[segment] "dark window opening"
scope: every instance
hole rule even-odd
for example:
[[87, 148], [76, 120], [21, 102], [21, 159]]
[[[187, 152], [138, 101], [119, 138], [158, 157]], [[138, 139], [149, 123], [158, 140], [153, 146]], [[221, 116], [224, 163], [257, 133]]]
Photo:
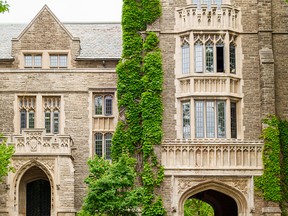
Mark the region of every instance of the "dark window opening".
[[231, 138], [237, 138], [237, 120], [236, 107], [236, 103], [232, 102], [231, 105]]
[[217, 72], [224, 72], [224, 47], [222, 46], [217, 46], [216, 48], [217, 68]]

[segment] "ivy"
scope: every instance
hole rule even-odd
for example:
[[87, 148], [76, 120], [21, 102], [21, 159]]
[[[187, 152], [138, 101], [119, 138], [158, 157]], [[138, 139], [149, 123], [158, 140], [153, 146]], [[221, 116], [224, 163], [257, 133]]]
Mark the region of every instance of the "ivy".
[[279, 118], [275, 116], [271, 116], [262, 122], [268, 126], [262, 130], [262, 138], [264, 139], [263, 162], [264, 167], [263, 176], [256, 178], [255, 183], [257, 188], [261, 189], [264, 199], [270, 201], [276, 202], [280, 204], [282, 211], [282, 215], [287, 215], [288, 191], [288, 126], [288, 122]]
[[2, 181], [2, 177], [6, 176], [7, 175], [9, 171], [13, 171], [13, 167], [11, 165], [11, 160], [10, 160], [14, 152], [14, 147], [12, 146], [7, 146], [6, 139], [2, 136], [4, 135], [0, 134], [0, 182]]
[[[157, 20], [161, 14], [161, 9], [160, 0], [123, 0], [122, 21], [123, 42], [122, 47], [122, 58], [117, 66], [116, 71], [118, 76], [117, 87], [117, 95], [119, 115], [117, 127], [112, 140], [112, 163], [105, 162], [103, 159], [97, 157], [93, 160], [89, 161], [90, 175], [86, 180], [89, 190], [83, 206], [83, 210], [80, 215], [98, 214], [117, 215], [133, 215], [140, 211], [143, 216], [160, 216], [165, 215], [165, 211], [161, 197], [159, 195], [159, 188], [164, 178], [164, 169], [160, 164], [154, 150], [154, 146], [161, 144], [163, 134], [162, 129], [162, 118], [163, 108], [161, 95], [163, 82], [163, 76], [161, 52], [159, 48], [159, 40], [156, 33], [147, 31], [147, 25], [151, 24]], [[124, 176], [126, 172], [128, 176]]]

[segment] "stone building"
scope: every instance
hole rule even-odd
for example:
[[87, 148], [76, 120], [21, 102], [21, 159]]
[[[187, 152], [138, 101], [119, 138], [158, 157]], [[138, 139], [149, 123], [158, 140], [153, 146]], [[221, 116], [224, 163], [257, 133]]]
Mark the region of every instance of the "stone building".
[[[162, 17], [148, 28], [158, 33], [163, 57], [164, 81], [163, 101], [164, 105], [163, 142], [160, 148], [162, 164], [165, 168], [165, 179], [161, 188], [164, 204], [169, 216], [184, 216], [184, 202], [191, 197], [205, 201], [213, 207], [216, 216], [237, 216], [280, 215], [279, 206], [265, 201], [254, 190], [254, 177], [261, 175], [263, 167], [261, 159], [263, 144], [259, 138], [262, 128], [261, 119], [268, 114], [276, 114], [282, 117], [287, 117], [288, 113], [286, 106], [288, 72], [286, 66], [288, 39], [288, 5], [282, 0], [265, 1], [223, 0], [162, 0]], [[16, 148], [12, 160], [16, 171], [8, 176], [0, 187], [0, 215], [31, 215], [41, 209], [41, 215], [62, 216], [74, 215], [80, 209], [86, 188], [83, 179], [88, 175], [86, 160], [96, 154], [110, 158], [111, 139], [117, 120], [116, 79], [115, 67], [121, 55], [121, 24], [61, 23], [48, 7], [44, 7], [29, 24], [1, 24], [0, 33], [0, 130]]]

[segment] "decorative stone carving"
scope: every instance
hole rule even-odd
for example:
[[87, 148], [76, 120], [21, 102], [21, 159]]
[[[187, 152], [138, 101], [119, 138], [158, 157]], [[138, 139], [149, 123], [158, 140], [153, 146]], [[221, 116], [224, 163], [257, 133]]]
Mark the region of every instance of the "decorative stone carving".
[[12, 143], [15, 143], [15, 154], [18, 155], [31, 155], [35, 154], [40, 155], [45, 155], [49, 154], [58, 155], [71, 155], [72, 140], [71, 140], [70, 136], [58, 135], [48, 135], [45, 133], [45, 129], [27, 129], [23, 131], [21, 136], [14, 136], [13, 139]]

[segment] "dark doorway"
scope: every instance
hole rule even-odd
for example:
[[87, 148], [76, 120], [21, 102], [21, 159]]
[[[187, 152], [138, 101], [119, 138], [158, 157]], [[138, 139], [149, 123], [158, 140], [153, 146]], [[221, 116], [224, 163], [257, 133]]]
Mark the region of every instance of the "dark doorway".
[[37, 180], [31, 182], [27, 184], [26, 203], [26, 216], [50, 216], [51, 202], [51, 190], [49, 181], [45, 180]]
[[209, 190], [203, 191], [192, 196], [191, 198], [197, 199], [205, 202], [212, 206], [212, 207], [214, 211], [214, 216], [238, 216], [238, 209], [237, 204], [234, 199], [229, 196], [214, 190], [210, 189]]

